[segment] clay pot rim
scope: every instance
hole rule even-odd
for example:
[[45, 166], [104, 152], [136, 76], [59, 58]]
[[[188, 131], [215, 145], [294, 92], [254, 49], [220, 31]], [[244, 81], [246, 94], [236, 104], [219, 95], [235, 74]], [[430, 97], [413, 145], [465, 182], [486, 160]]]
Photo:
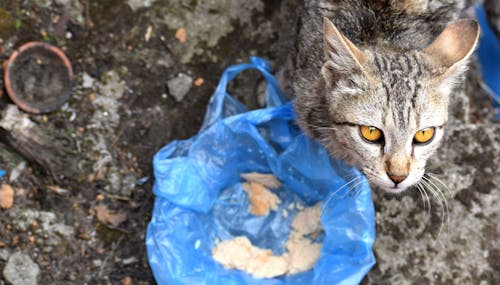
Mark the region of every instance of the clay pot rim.
[[4, 65], [4, 82], [5, 88], [9, 96], [18, 107], [27, 112], [36, 114], [45, 113], [52, 111], [69, 98], [71, 94], [62, 94], [59, 98], [59, 100], [55, 100], [50, 106], [43, 108], [29, 104], [19, 98], [12, 88], [12, 84], [10, 76], [11, 72], [11, 68], [16, 59], [24, 52], [33, 48], [42, 48], [53, 53], [62, 60], [64, 66], [68, 73], [70, 81], [73, 79], [73, 69], [71, 63], [62, 50], [48, 43], [35, 41], [31, 41], [24, 44], [14, 51]]

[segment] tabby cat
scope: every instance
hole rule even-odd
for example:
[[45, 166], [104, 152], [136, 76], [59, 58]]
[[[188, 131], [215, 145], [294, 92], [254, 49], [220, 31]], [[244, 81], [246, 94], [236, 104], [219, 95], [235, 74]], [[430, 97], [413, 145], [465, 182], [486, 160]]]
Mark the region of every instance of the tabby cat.
[[432, 1], [426, 0], [306, 0], [303, 4], [298, 30], [293, 85], [298, 123], [308, 135], [320, 141], [334, 157], [343, 159], [361, 170], [373, 186], [395, 193], [401, 192], [420, 181], [425, 171], [426, 162], [439, 146], [447, 122], [449, 101], [453, 99], [453, 86], [462, 80], [468, 61], [478, 41], [479, 27], [475, 20], [467, 19], [458, 20], [469, 3], [457, 0]]

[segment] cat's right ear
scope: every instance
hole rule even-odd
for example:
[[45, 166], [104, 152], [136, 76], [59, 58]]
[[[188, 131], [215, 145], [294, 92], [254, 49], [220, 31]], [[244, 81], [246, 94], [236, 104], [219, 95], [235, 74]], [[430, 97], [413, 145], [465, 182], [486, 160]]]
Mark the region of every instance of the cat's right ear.
[[366, 57], [364, 53], [360, 50], [336, 28], [334, 24], [326, 17], [323, 18], [324, 24], [324, 49], [326, 58], [326, 62], [323, 66], [322, 70], [322, 74], [326, 81], [330, 81], [334, 77], [334, 73], [350, 73], [358, 71], [364, 72], [363, 64]]

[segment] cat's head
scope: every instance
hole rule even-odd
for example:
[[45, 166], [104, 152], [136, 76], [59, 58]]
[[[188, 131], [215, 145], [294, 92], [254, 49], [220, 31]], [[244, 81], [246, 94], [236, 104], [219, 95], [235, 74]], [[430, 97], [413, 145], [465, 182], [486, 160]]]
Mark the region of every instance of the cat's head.
[[480, 30], [476, 21], [470, 20], [463, 20], [452, 23], [428, 46], [421, 50], [403, 52], [380, 43], [377, 48], [364, 50], [359, 48], [337, 30], [333, 23], [324, 19], [324, 44], [326, 59], [321, 71], [324, 81], [321, 90], [325, 114], [311, 116], [323, 116], [325, 120], [312, 124], [308, 132], [319, 139], [333, 155], [343, 158], [363, 171], [372, 185], [394, 193], [401, 192], [418, 182], [424, 173], [426, 162], [439, 146], [447, 120], [449, 100], [453, 100], [452, 88], [460, 79], [467, 67], [467, 60], [475, 48]]

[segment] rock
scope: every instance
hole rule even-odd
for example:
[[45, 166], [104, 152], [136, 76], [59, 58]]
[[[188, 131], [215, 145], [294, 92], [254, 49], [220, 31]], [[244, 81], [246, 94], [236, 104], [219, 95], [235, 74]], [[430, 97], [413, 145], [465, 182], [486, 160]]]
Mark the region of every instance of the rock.
[[38, 276], [40, 272], [39, 266], [27, 255], [20, 252], [18, 252], [11, 255], [8, 260], [6, 265], [3, 271], [3, 275], [6, 280], [9, 284], [18, 285], [36, 285]]
[[[70, 240], [74, 234], [74, 230], [73, 227], [66, 225], [58, 221], [56, 216], [54, 213], [43, 211], [37, 211], [28, 209], [23, 211], [11, 213], [12, 224], [15, 229], [23, 232], [31, 229], [33, 233], [42, 244], [46, 246], [58, 246], [64, 241]], [[34, 228], [33, 225], [37, 225]]]
[[17, 180], [22, 173], [26, 168], [27, 164], [26, 165], [26, 161], [21, 161], [14, 169], [13, 168], [9, 177], [9, 182], [13, 182]]
[[177, 77], [170, 79], [167, 83], [170, 95], [172, 95], [175, 99], [178, 102], [182, 101], [186, 94], [188, 93], [192, 86], [193, 80], [190, 76], [186, 75], [187, 74], [180, 73]]
[[9, 258], [10, 254], [8, 250], [8, 249], [3, 248], [1, 249], [0, 250], [0, 261], [5, 261]]
[[431, 209], [425, 209], [419, 195], [409, 195], [399, 198], [376, 195], [375, 200], [377, 207], [376, 223], [377, 227], [377, 237], [374, 248], [377, 258], [376, 269], [369, 273], [365, 284], [405, 284], [413, 282], [420, 284], [484, 284], [500, 278], [499, 256], [500, 240], [499, 214], [500, 210], [500, 177], [497, 172], [500, 167], [500, 124], [484, 124], [463, 124], [448, 127], [442, 148], [428, 161], [427, 173], [435, 173], [442, 182], [432, 182], [445, 193], [448, 207], [442, 205], [429, 193], [430, 199], [434, 201]]
[[150, 7], [153, 1], [154, 0], [128, 0], [127, 3], [132, 9], [134, 11], [138, 10], [137, 9]]
[[89, 73], [84, 72], [82, 76], [82, 87], [85, 88], [89, 88], [93, 87], [95, 79], [88, 74]]
[[67, 12], [68, 12], [71, 19], [76, 20], [79, 24], [83, 24], [83, 7], [80, 2], [81, 1], [75, 0], [37, 0], [32, 2], [42, 7], [46, 8], [50, 8], [58, 5], [64, 7]]
[[225, 1], [192, 1], [168, 0], [157, 0], [152, 5], [154, 16], [150, 18], [155, 27], [161, 27], [165, 25], [169, 30], [177, 30], [182, 27], [187, 32], [187, 40], [181, 43], [174, 38], [166, 40], [175, 55], [179, 57], [182, 63], [189, 63], [193, 57], [203, 55], [204, 60], [217, 61], [217, 57], [211, 52], [211, 48], [221, 45], [219, 40], [230, 33], [236, 28], [247, 27], [243, 30], [237, 32], [242, 35], [255, 35], [253, 38], [260, 40], [271, 37], [272, 33], [265, 27], [269, 26], [269, 22], [260, 21], [256, 25], [252, 21], [255, 14], [264, 10], [264, 1], [260, 0], [255, 1], [237, 0], [231, 1], [231, 5], [227, 5]]

